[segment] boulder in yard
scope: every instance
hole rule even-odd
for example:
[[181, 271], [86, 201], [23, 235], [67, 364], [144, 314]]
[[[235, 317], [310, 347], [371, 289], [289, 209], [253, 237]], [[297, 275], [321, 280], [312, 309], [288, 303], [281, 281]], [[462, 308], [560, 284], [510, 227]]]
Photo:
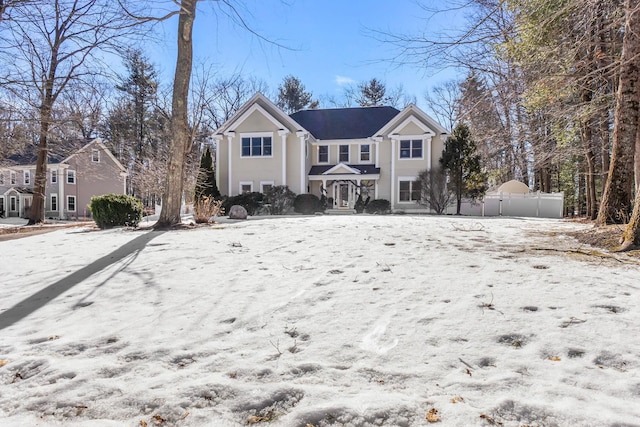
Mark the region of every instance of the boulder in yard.
[[229, 218], [232, 219], [243, 219], [241, 220], [247, 219], [247, 211], [243, 206], [239, 205], [233, 205], [230, 209], [229, 214]]

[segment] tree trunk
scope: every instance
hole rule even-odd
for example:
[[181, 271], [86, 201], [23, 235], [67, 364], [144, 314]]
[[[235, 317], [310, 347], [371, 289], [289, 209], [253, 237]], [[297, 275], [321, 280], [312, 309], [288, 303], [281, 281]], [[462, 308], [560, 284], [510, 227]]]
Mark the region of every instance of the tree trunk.
[[197, 0], [182, 0], [178, 28], [178, 50], [173, 89], [171, 122], [172, 136], [165, 189], [163, 196], [161, 213], [156, 227], [161, 228], [168, 227], [181, 223], [180, 211], [182, 200], [184, 177], [184, 167], [186, 158], [192, 143], [189, 130], [187, 112], [187, 105], [192, 65], [192, 31], [196, 13]]
[[593, 147], [593, 142], [592, 121], [588, 120], [582, 127], [582, 138], [585, 149], [586, 171], [585, 181], [586, 185], [586, 217], [590, 220], [595, 220], [597, 216], [596, 185], [595, 177], [596, 157]]
[[[640, 186], [636, 185], [636, 191], [633, 210], [629, 222], [626, 227], [622, 237], [623, 242], [621, 246], [620, 250], [628, 250], [632, 248], [640, 246]], [[640, 153], [640, 126], [638, 126], [636, 133], [636, 157], [640, 157], [638, 154]], [[636, 169], [636, 181], [638, 177], [638, 173]]]
[[633, 196], [633, 169], [634, 155], [638, 122], [638, 110], [640, 99], [640, 91], [638, 87], [640, 57], [640, 39], [636, 31], [640, 26], [640, 10], [634, 11], [636, 0], [625, 0], [625, 27], [622, 52], [620, 78], [616, 98], [612, 147], [612, 153], [609, 174], [599, 211], [596, 225], [603, 225], [607, 223], [621, 223], [626, 220], [631, 209], [631, 200]]

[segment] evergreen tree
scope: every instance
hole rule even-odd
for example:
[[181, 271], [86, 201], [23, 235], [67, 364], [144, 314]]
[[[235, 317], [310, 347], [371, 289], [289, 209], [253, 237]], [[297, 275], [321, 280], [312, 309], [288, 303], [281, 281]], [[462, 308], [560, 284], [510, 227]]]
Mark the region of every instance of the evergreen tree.
[[358, 104], [362, 107], [375, 106], [383, 105], [389, 102], [389, 97], [386, 96], [386, 88], [385, 84], [373, 77], [370, 81], [361, 83], [358, 86], [360, 93], [357, 99]]
[[306, 91], [304, 86], [299, 79], [291, 75], [284, 77], [283, 83], [278, 87], [278, 97], [276, 105], [288, 114], [294, 113], [303, 109], [308, 108], [313, 109], [318, 107], [318, 101], [312, 100], [312, 93]]
[[211, 152], [208, 146], [201, 158], [199, 171], [195, 189], [195, 199], [197, 201], [206, 197], [218, 200], [222, 197], [217, 186], [217, 185]]
[[468, 126], [464, 123], [460, 123], [454, 129], [451, 135], [445, 143], [445, 148], [440, 162], [442, 167], [448, 174], [450, 180], [449, 184], [456, 196], [457, 206], [456, 214], [460, 214], [462, 197], [467, 197], [473, 200], [483, 196], [486, 190], [486, 175], [481, 168], [480, 157], [477, 153], [476, 146], [473, 140]]

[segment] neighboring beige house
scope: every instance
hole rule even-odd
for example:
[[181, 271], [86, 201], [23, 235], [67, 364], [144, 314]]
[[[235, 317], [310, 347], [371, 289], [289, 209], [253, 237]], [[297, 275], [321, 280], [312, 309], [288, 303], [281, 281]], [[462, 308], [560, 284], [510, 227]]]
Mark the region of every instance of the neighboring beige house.
[[273, 185], [287, 185], [295, 194], [312, 193], [319, 197], [324, 193], [331, 203], [329, 209], [352, 210], [360, 191], [365, 198], [390, 200], [393, 211], [413, 212], [427, 209], [417, 203], [418, 193], [413, 183], [420, 171], [438, 166], [448, 132], [434, 120], [413, 104], [400, 111], [388, 106], [374, 107], [307, 110], [288, 115], [258, 92], [231, 118], [216, 131], [214, 137], [217, 141], [216, 178], [220, 191], [230, 196], [252, 191], [264, 192]]
[[[88, 206], [93, 196], [111, 193], [125, 194], [127, 171], [99, 139], [94, 139], [65, 159], [50, 158], [47, 167], [47, 176], [45, 210], [45, 217], [63, 219], [90, 217]], [[32, 204], [36, 165], [34, 157], [17, 156], [11, 159], [15, 165], [0, 167], [0, 212], [6, 217], [27, 217]]]

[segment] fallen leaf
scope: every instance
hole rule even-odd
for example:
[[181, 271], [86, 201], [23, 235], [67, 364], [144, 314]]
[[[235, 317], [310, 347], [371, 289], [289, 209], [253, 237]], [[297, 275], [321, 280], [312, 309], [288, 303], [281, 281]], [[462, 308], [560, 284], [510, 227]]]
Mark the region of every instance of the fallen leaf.
[[455, 397], [454, 397], [450, 400], [452, 404], [463, 402], [464, 400], [461, 396], [457, 396]]
[[500, 421], [496, 420], [492, 417], [488, 415], [484, 414], [482, 414], [481, 413], [480, 418], [485, 420], [488, 423], [492, 425], [502, 425], [504, 424]]
[[555, 361], [560, 361], [561, 359], [560, 357], [556, 356], [550, 356], [549, 355], [548, 360]]
[[0, 367], [1, 367], [7, 364], [8, 363], [10, 362], [7, 360], [0, 360]]
[[466, 368], [466, 373], [470, 376], [472, 376], [472, 371], [471, 373], [470, 369]]
[[161, 416], [157, 414], [152, 417], [154, 419], [154, 423], [157, 425], [159, 425], [163, 424], [166, 420]]
[[142, 419], [139, 423], [141, 427], [147, 427], [147, 422], [143, 420]]
[[426, 420], [431, 423], [439, 422], [440, 420], [440, 416], [437, 409], [433, 408], [432, 408], [427, 412], [426, 416]]

